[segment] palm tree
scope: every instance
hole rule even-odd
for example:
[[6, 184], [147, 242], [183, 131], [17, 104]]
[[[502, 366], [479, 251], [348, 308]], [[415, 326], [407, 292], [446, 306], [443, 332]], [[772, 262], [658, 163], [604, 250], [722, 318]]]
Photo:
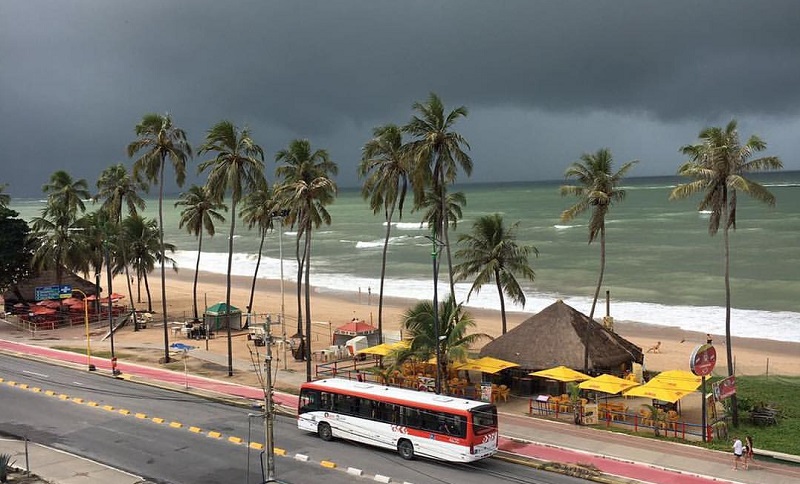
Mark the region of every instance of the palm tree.
[[[138, 279], [143, 279], [147, 295], [148, 311], [152, 312], [152, 301], [147, 274], [154, 270], [156, 263], [169, 263], [174, 271], [177, 272], [177, 266], [174, 260], [168, 257], [162, 257], [160, 232], [155, 220], [146, 219], [137, 214], [122, 219], [120, 236], [114, 239], [124, 239], [126, 246], [127, 262], [134, 270]], [[175, 250], [175, 245], [170, 243], [164, 243], [164, 249], [172, 254]], [[118, 269], [120, 264], [111, 264]], [[120, 273], [116, 268], [114, 273]], [[113, 245], [109, 246], [113, 249]]]
[[5, 193], [4, 193], [6, 188], [8, 187], [8, 184], [3, 184], [1, 185], [0, 186], [0, 207], [5, 208], [7, 208], [10, 203], [11, 199], [9, 194]]
[[260, 235], [260, 241], [256, 265], [254, 271], [251, 287], [249, 302], [247, 306], [249, 314], [253, 311], [254, 297], [256, 283], [266, 236], [269, 231], [273, 229], [273, 218], [277, 207], [273, 191], [270, 189], [266, 180], [262, 178], [257, 185], [243, 200], [243, 206], [241, 214], [243, 221], [247, 224], [249, 229], [257, 228]]
[[[281, 201], [282, 206], [290, 207], [290, 216], [298, 225], [298, 241], [304, 237], [304, 245], [302, 261], [298, 260], [299, 271], [305, 270], [305, 277], [298, 277], [298, 307], [299, 305], [301, 284], [305, 281], [305, 339], [301, 344], [305, 354], [307, 382], [311, 380], [311, 347], [310, 343], [311, 321], [310, 288], [311, 234], [313, 227], [320, 227], [323, 223], [329, 225], [332, 219], [326, 208], [335, 198], [337, 186], [329, 177], [338, 173], [338, 168], [335, 162], [331, 161], [328, 152], [322, 148], [312, 152], [310, 141], [302, 139], [292, 140], [287, 148], [276, 153], [276, 161], [286, 163], [276, 168], [276, 175], [284, 181], [276, 190], [276, 198]], [[298, 335], [303, 339], [301, 314], [298, 310]]]
[[403, 147], [402, 132], [396, 125], [389, 124], [375, 128], [373, 132], [373, 138], [365, 144], [362, 150], [362, 159], [358, 168], [358, 174], [360, 178], [366, 177], [361, 192], [364, 199], [368, 199], [374, 214], [383, 212], [386, 223], [386, 230], [382, 256], [378, 314], [378, 344], [382, 343], [382, 314], [387, 255], [393, 217], [396, 208], [401, 221], [404, 203], [407, 190], [410, 167], [410, 159]]
[[59, 170], [51, 175], [49, 183], [43, 186], [43, 192], [48, 195], [47, 203], [40, 216], [33, 219], [31, 224], [36, 241], [32, 262], [33, 267], [38, 270], [51, 268], [56, 271], [57, 284], [61, 285], [64, 267], [74, 270], [84, 267], [86, 262], [86, 254], [82, 247], [82, 237], [79, 233], [84, 230], [79, 221], [78, 214], [85, 212], [84, 200], [90, 198], [87, 182], [83, 179], [75, 180], [65, 171]]
[[86, 211], [84, 201], [90, 198], [87, 181], [83, 179], [75, 180], [65, 171], [60, 170], [55, 172], [51, 175], [49, 183], [43, 186], [43, 192], [48, 195], [48, 203], [52, 208], [60, 211], [62, 210], [67, 214], [74, 217], [78, 212], [82, 213]]
[[518, 246], [516, 232], [519, 222], [515, 223], [508, 228], [504, 226], [503, 219], [499, 213], [480, 217], [473, 225], [472, 233], [461, 235], [457, 243], [465, 245], [456, 252], [456, 257], [464, 262], [455, 267], [457, 280], [463, 280], [471, 277], [475, 278], [467, 297], [467, 301], [473, 292], [478, 293], [481, 287], [491, 281], [495, 282], [500, 300], [502, 327], [502, 334], [507, 333], [507, 323], [505, 307], [504, 294], [517, 304], [525, 305], [526, 297], [515, 276], [519, 274], [532, 282], [536, 276], [528, 261], [530, 255], [538, 256], [538, 249], [533, 246]]
[[244, 195], [256, 188], [260, 180], [264, 178], [263, 149], [251, 138], [249, 129], [245, 128], [240, 130], [229, 121], [223, 120], [212, 127], [207, 133], [205, 142], [199, 149], [199, 154], [210, 152], [216, 153], [215, 158], [202, 162], [197, 169], [201, 173], [210, 168], [207, 184], [210, 194], [221, 201], [228, 191], [231, 197], [231, 220], [228, 244], [228, 260], [226, 286], [226, 315], [228, 358], [228, 375], [233, 377], [233, 364], [230, 320], [231, 294], [231, 279], [234, 237], [237, 205]]
[[[412, 108], [418, 112], [403, 129], [415, 139], [407, 145], [414, 157], [413, 184], [415, 195], [415, 203], [418, 207], [425, 198], [426, 187], [430, 186], [442, 205], [441, 213], [447, 213], [446, 204], [446, 186], [455, 182], [459, 166], [468, 177], [472, 170], [472, 160], [461, 147], [471, 148], [465, 138], [452, 130], [455, 121], [467, 116], [468, 112], [464, 106], [458, 107], [445, 115], [443, 102], [436, 94], [431, 93], [426, 103], [415, 102]], [[448, 225], [443, 218], [434, 228], [433, 237], [435, 242], [439, 233], [443, 238], [443, 245], [449, 260], [450, 254]], [[455, 297], [452, 267], [449, 274], [451, 296]], [[435, 281], [438, 280], [438, 273], [435, 269]]]
[[[609, 149], [603, 148], [593, 154], [587, 153], [582, 155], [579, 162], [574, 162], [565, 172], [565, 179], [575, 178], [580, 185], [565, 185], [560, 187], [560, 192], [562, 196], [572, 195], [578, 198], [578, 202], [561, 213], [561, 220], [565, 222], [571, 221], [578, 215], [591, 208], [591, 214], [589, 224], [589, 245], [600, 235], [600, 272], [589, 316], [592, 321], [604, 275], [606, 258], [605, 243], [605, 218], [612, 204], [625, 198], [626, 192], [619, 187], [625, 175], [638, 160], [630, 161], [624, 164], [616, 173], [612, 173], [613, 158]], [[584, 370], [588, 371], [588, 345], [585, 345], [584, 360]]]
[[[146, 204], [138, 192], [147, 190], [147, 185], [140, 181], [135, 180], [128, 172], [122, 163], [104, 169], [97, 182], [98, 193], [93, 200], [103, 200], [100, 210], [107, 212], [113, 224], [119, 225], [122, 219], [123, 205], [127, 206], [128, 214], [137, 214], [139, 210], [144, 210]], [[132, 307], [134, 302], [132, 288], [130, 281], [127, 263], [124, 268], [126, 282]], [[120, 248], [122, 258], [125, 258], [125, 246], [121, 244]]]
[[197, 287], [199, 271], [200, 258], [202, 251], [203, 231], [212, 237], [216, 234], [214, 222], [222, 223], [226, 219], [217, 210], [223, 210], [227, 212], [227, 206], [213, 198], [206, 187], [192, 185], [188, 191], [184, 192], [179, 196], [179, 200], [175, 203], [175, 207], [182, 206], [181, 217], [178, 228], [186, 228], [188, 232], [198, 238], [198, 251], [193, 284], [193, 312], [195, 321], [199, 321], [197, 301]]
[[175, 173], [177, 186], [182, 187], [185, 179], [186, 160], [192, 156], [191, 147], [183, 130], [174, 126], [170, 116], [151, 113], [145, 115], [135, 129], [137, 139], [128, 145], [127, 150], [128, 156], [132, 157], [137, 153], [144, 150], [142, 156], [135, 161], [133, 167], [133, 179], [140, 180], [143, 173], [148, 182], [159, 184], [159, 194], [158, 223], [161, 267], [161, 273], [162, 305], [165, 363], [170, 362], [167, 320], [167, 310], [165, 269], [164, 262], [166, 258], [165, 253], [163, 215], [164, 173], [167, 158], [171, 161]]
[[[462, 304], [456, 304], [455, 300], [451, 295], [441, 303], [440, 307], [435, 309], [431, 301], [421, 301], [405, 312], [401, 323], [405, 333], [409, 336], [411, 342], [408, 348], [399, 350], [393, 355], [398, 364], [413, 358], [419, 361], [427, 361], [433, 357], [437, 356], [437, 373], [447, 375], [447, 363], [464, 361], [467, 357], [469, 349], [482, 338], [491, 338], [488, 334], [468, 332], [477, 325], [469, 312], [464, 310]], [[436, 393], [443, 391], [438, 377], [436, 383]]]
[[[725, 128], [715, 127], [704, 128], [699, 134], [699, 143], [682, 147], [680, 151], [691, 158], [678, 169], [678, 175], [693, 178], [691, 182], [676, 186], [670, 194], [670, 199], [681, 199], [700, 192], [705, 193], [699, 205], [699, 210], [712, 210], [709, 222], [709, 234], [714, 236], [723, 224], [724, 276], [726, 307], [725, 314], [727, 367], [729, 377], [734, 374], [731, 339], [730, 253], [729, 236], [729, 228], [736, 228], [737, 193], [742, 193], [771, 206], [775, 205], [775, 196], [761, 184], [746, 178], [746, 174], [759, 171], [778, 170], [783, 166], [779, 158], [773, 156], [751, 159], [754, 153], [766, 150], [766, 142], [753, 134], [744, 146], [740, 142], [735, 118]], [[735, 394], [732, 398], [732, 418], [734, 426], [738, 426], [738, 410]]]

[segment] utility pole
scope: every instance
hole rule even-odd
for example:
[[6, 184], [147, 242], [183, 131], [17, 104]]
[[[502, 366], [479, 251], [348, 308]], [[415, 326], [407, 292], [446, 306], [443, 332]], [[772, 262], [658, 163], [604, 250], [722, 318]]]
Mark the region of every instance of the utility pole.
[[265, 334], [264, 339], [266, 351], [265, 362], [265, 379], [264, 377], [265, 387], [264, 391], [265, 397], [265, 407], [264, 411], [265, 423], [265, 437], [266, 483], [275, 482], [274, 442], [273, 437], [274, 415], [272, 392], [271, 360], [272, 360], [271, 346], [272, 342], [271, 333], [271, 318], [268, 314], [265, 326]]

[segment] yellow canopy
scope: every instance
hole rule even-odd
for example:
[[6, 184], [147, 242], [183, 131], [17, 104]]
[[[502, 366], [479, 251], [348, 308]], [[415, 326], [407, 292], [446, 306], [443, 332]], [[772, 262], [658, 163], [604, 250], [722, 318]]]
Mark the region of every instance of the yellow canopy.
[[701, 384], [701, 378], [688, 371], [680, 370], [668, 370], [660, 373], [650, 381], [657, 381], [659, 387], [668, 388], [678, 390], [683, 390], [691, 392], [697, 390]]
[[637, 382], [616, 377], [615, 375], [604, 374], [597, 377], [584, 381], [579, 384], [579, 388], [584, 389], [597, 391], [611, 394], [615, 394], [639, 385]]
[[497, 373], [505, 369], [519, 366], [518, 364], [490, 357], [483, 357], [477, 360], [472, 360], [468, 359], [463, 363], [458, 364], [454, 366], [454, 369], [461, 370], [468, 370], [479, 371], [492, 374]]
[[563, 366], [559, 366], [553, 368], [542, 370], [535, 372], [529, 373], [530, 376], [536, 376], [550, 379], [565, 382], [582, 381], [591, 379], [590, 376]]
[[643, 397], [665, 401], [673, 403], [687, 395], [694, 392], [689, 390], [682, 390], [660, 386], [660, 381], [652, 380], [646, 384], [635, 387], [628, 390], [623, 393], [624, 396]]
[[355, 353], [360, 354], [370, 354], [378, 356], [387, 356], [393, 351], [400, 349], [409, 348], [409, 343], [404, 340], [394, 343], [385, 343], [360, 350]]

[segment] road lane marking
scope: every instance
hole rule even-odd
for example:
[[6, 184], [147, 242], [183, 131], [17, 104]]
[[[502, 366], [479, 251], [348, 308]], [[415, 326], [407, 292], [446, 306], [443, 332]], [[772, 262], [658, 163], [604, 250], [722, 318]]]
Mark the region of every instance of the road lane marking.
[[210, 438], [221, 438], [222, 433], [214, 431], [209, 431], [206, 435]]
[[31, 371], [27, 370], [23, 370], [23, 374], [24, 373], [36, 376], [43, 378], [49, 378], [49, 375]]
[[333, 469], [337, 467], [337, 465], [333, 462], [325, 460], [324, 460], [320, 462], [320, 464], [323, 468], [324, 467], [331, 469]]
[[163, 418], [153, 417], [152, 420], [154, 423], [161, 424], [165, 421], [164, 420]]

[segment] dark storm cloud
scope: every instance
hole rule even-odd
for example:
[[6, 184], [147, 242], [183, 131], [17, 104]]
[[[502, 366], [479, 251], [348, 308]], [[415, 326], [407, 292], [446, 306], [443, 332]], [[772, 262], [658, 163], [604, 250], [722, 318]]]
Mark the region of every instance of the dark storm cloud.
[[295, 137], [308, 137], [316, 147], [326, 147], [340, 164], [340, 184], [353, 184], [359, 149], [375, 125], [390, 122], [403, 123], [411, 117], [411, 104], [436, 91], [450, 107], [466, 104], [471, 114], [459, 127], [471, 143], [476, 164], [474, 181], [555, 178], [582, 152], [609, 145], [619, 160], [642, 158], [639, 174], [672, 174], [678, 164], [677, 147], [693, 141], [700, 128], [738, 117], [743, 133], [760, 133], [789, 168], [798, 168], [796, 132], [800, 110], [799, 5], [794, 1], [737, 2], [511, 1], [247, 1], [14, 1], [0, 3], [0, 165], [7, 169], [1, 179], [15, 196], [36, 196], [51, 172], [63, 168], [93, 184], [102, 168], [125, 159], [124, 146], [133, 139], [133, 127], [145, 112], [170, 112], [197, 145], [210, 125], [223, 118], [248, 126], [271, 155]]

